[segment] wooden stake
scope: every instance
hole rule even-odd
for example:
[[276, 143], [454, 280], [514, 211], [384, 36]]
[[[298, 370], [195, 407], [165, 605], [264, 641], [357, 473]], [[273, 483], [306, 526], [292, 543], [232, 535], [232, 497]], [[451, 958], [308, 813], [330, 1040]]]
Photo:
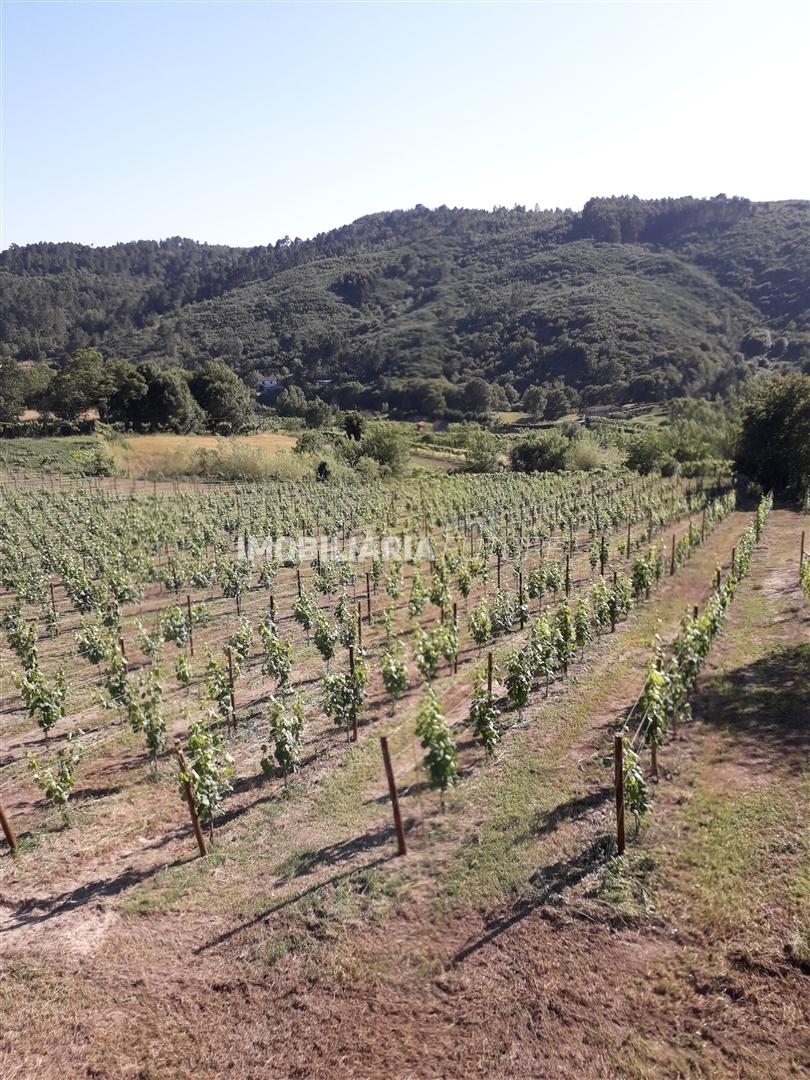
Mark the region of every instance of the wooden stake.
[[17, 851], [17, 840], [13, 829], [5, 813], [2, 803], [0, 803], [0, 825], [7, 841], [12, 855], [16, 855]]
[[675, 572], [675, 561], [676, 543], [675, 532], [672, 536], [671, 547], [670, 574], [670, 576], [673, 576]]
[[799, 575], [801, 580], [801, 575], [805, 553], [805, 532], [803, 529], [801, 533], [800, 547], [799, 570]]
[[624, 788], [623, 765], [623, 736], [617, 733], [614, 737], [614, 775], [617, 825], [617, 851], [619, 855], [624, 854], [626, 845], [625, 824]]
[[[208, 853], [206, 840], [201, 825], [194, 800], [190, 782], [184, 779], [183, 784], [186, 800], [188, 805], [195, 836], [201, 857], [206, 857]], [[188, 769], [185, 757], [179, 744], [176, 744], [176, 751], [181, 773], [187, 775]]]
[[[454, 599], [453, 608], [453, 623], [456, 628], [457, 633], [458, 631], [458, 605]], [[453, 659], [453, 674], [458, 675], [458, 651]]]
[[492, 651], [488, 652], [487, 669], [487, 684], [488, 694], [492, 696], [493, 689], [494, 659]]
[[358, 647], [362, 649], [362, 615], [361, 606], [359, 603], [357, 606], [357, 629]]
[[233, 659], [233, 655], [232, 648], [228, 647], [227, 652], [230, 695], [230, 699], [232, 714], [232, 720], [234, 731], [237, 725], [234, 682]]
[[370, 573], [366, 572], [366, 590], [367, 612], [367, 619], [370, 625], [372, 619], [372, 607], [371, 596], [370, 577]]
[[[351, 741], [358, 742], [358, 734], [357, 711], [354, 707], [352, 713], [352, 730]], [[349, 671], [353, 677], [355, 670], [355, 655], [353, 646], [349, 646], [348, 652], [349, 654]], [[358, 623], [361, 621], [358, 618]]]
[[570, 553], [566, 553], [565, 583], [565, 591], [566, 597], [570, 597], [570, 588], [571, 584], [570, 571]]
[[631, 525], [628, 520], [627, 528], [626, 551], [626, 557], [628, 560], [630, 556], [631, 540]]
[[398, 846], [398, 856], [405, 856], [407, 851], [396, 786], [390, 756], [387, 737], [381, 736], [380, 740], [393, 814]]
[[[54, 586], [52, 581], [49, 585], [50, 589], [50, 596], [52, 611], [54, 617], [54, 621], [56, 622], [57, 616], [57, 611], [55, 599]], [[58, 634], [58, 625], [56, 628]]]
[[190, 594], [187, 594], [187, 614], [189, 634], [190, 655], [194, 657], [194, 642], [193, 631], [192, 608]]

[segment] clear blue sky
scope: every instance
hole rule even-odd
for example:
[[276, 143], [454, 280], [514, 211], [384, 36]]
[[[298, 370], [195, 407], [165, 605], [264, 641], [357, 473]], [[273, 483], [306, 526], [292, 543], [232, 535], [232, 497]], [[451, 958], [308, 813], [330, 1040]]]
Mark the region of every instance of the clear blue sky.
[[807, 2], [492, 4], [446, 3], [44, 3], [2, 2], [2, 244], [69, 239], [93, 244], [176, 235], [236, 244], [267, 243], [285, 235], [306, 237], [378, 210], [423, 204], [580, 206], [591, 194], [741, 194], [760, 200], [810, 196], [808, 138], [810, 6]]

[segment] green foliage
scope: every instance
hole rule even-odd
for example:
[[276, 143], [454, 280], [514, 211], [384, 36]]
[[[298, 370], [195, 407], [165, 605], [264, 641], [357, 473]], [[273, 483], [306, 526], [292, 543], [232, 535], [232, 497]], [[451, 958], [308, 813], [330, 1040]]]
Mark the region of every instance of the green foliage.
[[519, 472], [549, 472], [558, 471], [564, 468], [569, 444], [568, 440], [556, 429], [528, 439], [515, 443], [510, 453], [512, 470]]
[[[140, 362], [117, 374], [105, 413], [124, 422], [173, 430], [206, 420], [177, 367], [164, 385], [144, 364], [158, 359], [203, 369], [210, 361], [222, 361], [241, 375], [285, 369], [296, 373], [274, 401], [286, 415], [305, 416], [317, 393], [344, 408], [390, 408], [408, 416], [475, 415], [506, 406], [537, 386], [543, 393], [525, 398], [528, 411], [552, 419], [583, 403], [657, 400], [677, 395], [728, 392], [759, 362], [801, 363], [807, 343], [808, 279], [806, 254], [807, 202], [758, 203], [719, 197], [711, 199], [591, 199], [581, 213], [566, 211], [425, 209], [373, 214], [311, 240], [241, 249], [201, 244], [180, 237], [95, 248], [74, 244], [40, 244], [6, 250], [0, 257], [0, 317], [9, 351], [20, 360], [63, 355], [80, 344]], [[105, 386], [73, 377], [54, 398], [74, 415], [91, 400], [104, 405]]]
[[388, 648], [382, 653], [381, 668], [383, 682], [386, 691], [392, 699], [392, 707], [398, 697], [405, 693], [408, 687], [408, 677], [407, 664], [401, 655], [394, 648]]
[[292, 667], [291, 652], [291, 644], [279, 638], [276, 626], [269, 614], [260, 623], [259, 632], [262, 648], [262, 671], [265, 676], [275, 679], [279, 688], [287, 687]]
[[69, 799], [76, 782], [75, 769], [81, 758], [83, 751], [77, 739], [84, 732], [78, 731], [69, 733], [63, 747], [56, 751], [53, 764], [49, 766], [42, 765], [35, 754], [30, 752], [27, 757], [29, 768], [33, 775], [34, 783], [43, 793], [48, 801], [61, 810], [65, 823], [69, 823], [68, 806]]
[[477, 739], [481, 742], [487, 755], [493, 755], [500, 737], [498, 722], [500, 714], [493, 695], [486, 688], [485, 682], [479, 676], [474, 684], [469, 714], [469, 722]]
[[425, 752], [424, 763], [432, 786], [443, 793], [458, 781], [458, 759], [455, 741], [445, 719], [437, 698], [433, 690], [428, 688], [418, 711], [415, 732]]
[[736, 459], [737, 469], [761, 484], [764, 489], [798, 500], [806, 499], [810, 490], [810, 375], [796, 375], [760, 382], [744, 411]]
[[12, 677], [21, 695], [23, 703], [30, 716], [47, 736], [55, 724], [66, 715], [67, 701], [67, 683], [61, 666], [56, 672], [50, 681], [37, 665], [35, 664], [21, 673], [12, 672]]
[[180, 794], [185, 799], [185, 782], [190, 785], [193, 800], [201, 822], [209, 824], [212, 832], [215, 818], [222, 811], [225, 796], [230, 792], [232, 786], [230, 779], [233, 773], [233, 758], [225, 750], [222, 736], [201, 719], [193, 723], [188, 730], [185, 752], [187, 769], [179, 772]]
[[[301, 698], [297, 696], [289, 710], [279, 701], [271, 696], [267, 709], [267, 717], [275, 760], [285, 778], [300, 768], [304, 725], [304, 710]], [[272, 772], [272, 763], [268, 754], [268, 744], [262, 746], [263, 755], [261, 761], [262, 770], [269, 776]]]

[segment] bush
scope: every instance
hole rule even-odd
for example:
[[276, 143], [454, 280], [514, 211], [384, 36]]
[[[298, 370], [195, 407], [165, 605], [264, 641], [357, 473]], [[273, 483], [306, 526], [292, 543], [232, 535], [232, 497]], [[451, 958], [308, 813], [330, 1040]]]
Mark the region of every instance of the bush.
[[569, 441], [556, 430], [551, 430], [534, 437], [517, 443], [513, 447], [511, 453], [511, 464], [513, 471], [526, 472], [558, 471], [564, 468], [569, 447]]

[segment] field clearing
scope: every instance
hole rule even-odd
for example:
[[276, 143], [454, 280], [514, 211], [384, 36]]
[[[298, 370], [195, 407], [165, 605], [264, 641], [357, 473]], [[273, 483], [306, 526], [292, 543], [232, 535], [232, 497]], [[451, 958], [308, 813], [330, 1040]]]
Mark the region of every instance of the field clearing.
[[[164, 465], [185, 457], [190, 459], [198, 450], [216, 450], [225, 440], [214, 435], [128, 434], [112, 444], [116, 465], [125, 476], [142, 477], [160, 470]], [[296, 444], [297, 436], [273, 431], [227, 439], [229, 445], [248, 445], [271, 455], [284, 451], [291, 451]]]
[[[622, 870], [610, 862], [611, 787], [601, 756], [640, 690], [655, 634], [669, 640], [686, 610], [703, 601], [716, 566], [726, 567], [751, 514], [737, 510], [719, 522], [627, 617], [574, 658], [567, 678], [536, 687], [525, 710], [503, 709], [503, 735], [494, 759], [486, 759], [464, 726], [473, 672], [482, 656], [467, 633], [467, 612], [495, 592], [496, 574], [514, 589], [513, 557], [488, 554], [489, 570], [460, 609], [461, 642], [457, 674], [443, 662], [432, 684], [451, 723], [456, 724], [462, 782], [442, 802], [426, 783], [412, 731], [422, 688], [414, 680], [394, 711], [375, 674], [356, 745], [318, 713], [318, 653], [291, 615], [297, 596], [296, 571], [280, 567], [272, 586], [279, 631], [294, 647], [293, 683], [308, 707], [303, 769], [287, 782], [256, 772], [269, 687], [254, 646], [236, 689], [239, 728], [228, 740], [238, 768], [211, 856], [197, 860], [168, 754], [150, 768], [138, 736], [94, 703], [98, 674], [72, 650], [78, 617], [64, 588], [56, 586], [60, 634], [38, 641], [44, 666], [66, 663], [74, 690], [72, 717], [89, 736], [70, 829], [48, 812], [22, 767], [25, 750], [42, 745], [7, 681], [1, 692], [3, 800], [21, 830], [22, 854], [2, 861], [0, 943], [8, 975], [0, 987], [7, 1025], [0, 1039], [0, 1069], [18, 1063], [43, 1077], [194, 1076], [488, 1076], [538, 1076], [656, 1075], [656, 1033], [688, 1017], [682, 984], [656, 1004], [648, 977], [649, 957], [689, 965], [662, 929], [658, 879], [645, 861], [661, 865], [658, 810]], [[607, 528], [611, 567], [628, 572], [651, 532], [665, 555], [686, 530], [689, 514], [668, 515], [681, 488], [665, 483], [646, 492], [664, 520], [653, 527], [645, 512]], [[800, 530], [798, 516], [780, 511], [766, 536], [769, 617], [790, 638], [790, 621], [803, 618], [785, 571]], [[123, 607], [122, 633], [133, 677], [150, 669], [135, 629], [138, 618], [150, 629], [176, 595], [155, 583], [138, 603]], [[196, 656], [220, 646], [239, 624], [232, 599], [214, 588], [190, 589], [191, 600], [209, 613], [195, 634]], [[410, 852], [397, 860], [377, 734], [389, 734]], [[590, 565], [588, 531], [578, 511], [569, 561], [572, 599], [587, 595], [600, 574]], [[363, 574], [348, 595], [363, 613], [363, 644], [373, 661], [384, 645], [383, 590], [368, 590], [375, 617], [367, 620]], [[197, 659], [190, 690], [165, 679], [170, 732], [179, 734], [202, 703]], [[437, 609], [430, 604], [411, 622], [402, 609], [415, 573], [407, 566], [394, 626], [409, 653], [415, 630], [437, 627]], [[524, 574], [541, 558], [564, 560], [568, 525], [524, 549]], [[443, 535], [435, 512], [398, 505], [398, 526]], [[431, 482], [438, 501], [454, 483], [481, 505], [490, 481], [449, 478]], [[268, 591], [252, 583], [241, 599], [242, 613], [255, 624], [267, 609]], [[698, 878], [686, 857], [685, 883], [679, 869], [666, 902], [676, 909]], [[443, 526], [462, 552], [474, 543], [461, 510]], [[405, 491], [354, 497], [370, 513], [409, 497]], [[781, 835], [797, 830], [793, 792], [775, 811]], [[659, 1070], [702, 1066], [704, 1059], [691, 1043]], [[584, 485], [570, 504], [605, 506], [606, 486]], [[170, 568], [176, 534], [169, 529], [156, 551], [159, 574]], [[526, 637], [515, 625], [493, 647], [499, 660]], [[665, 770], [692, 740], [691, 730], [660, 751]], [[140, 499], [143, 512], [172, 514], [173, 498]], [[728, 1071], [722, 1049], [708, 1061], [717, 1075], [756, 1075]], [[761, 620], [743, 648], [768, 647]], [[219, 510], [225, 517], [251, 496], [244, 489]], [[631, 1003], [651, 1016], [632, 1031]], [[184, 521], [196, 495], [178, 501]], [[520, 530], [535, 518], [520, 508]], [[593, 1024], [593, 992], [603, 1007]], [[613, 972], [624, 972], [620, 999]], [[166, 672], [177, 650], [167, 645]], [[623, 1039], [633, 1054], [617, 1057]], [[54, 729], [58, 746], [68, 723]]]

